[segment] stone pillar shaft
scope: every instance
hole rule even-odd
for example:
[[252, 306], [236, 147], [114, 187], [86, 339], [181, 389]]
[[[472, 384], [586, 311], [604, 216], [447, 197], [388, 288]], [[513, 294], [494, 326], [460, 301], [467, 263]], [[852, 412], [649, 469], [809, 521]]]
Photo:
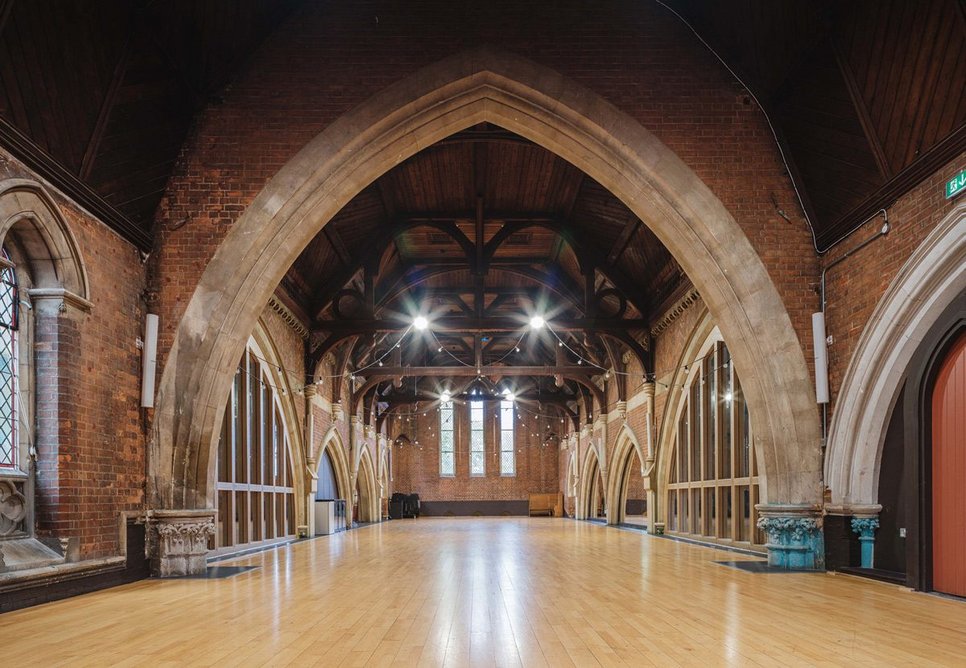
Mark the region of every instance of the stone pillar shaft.
[[859, 535], [859, 539], [861, 548], [861, 568], [874, 568], [874, 552], [875, 532], [879, 526], [879, 521], [877, 517], [863, 517], [857, 516], [852, 518], [851, 523], [852, 530]]

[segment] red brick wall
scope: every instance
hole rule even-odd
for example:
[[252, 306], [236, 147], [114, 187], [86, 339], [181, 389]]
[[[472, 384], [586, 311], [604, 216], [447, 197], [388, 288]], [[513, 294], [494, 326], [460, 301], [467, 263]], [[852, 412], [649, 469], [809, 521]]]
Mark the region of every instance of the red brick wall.
[[444, 478], [439, 475], [438, 413], [435, 408], [428, 410], [426, 416], [412, 417], [409, 422], [393, 419], [388, 427], [391, 439], [405, 433], [411, 444], [393, 446], [393, 491], [419, 494], [422, 501], [527, 500], [529, 493], [558, 492], [558, 448], [556, 443], [545, 444], [543, 438], [549, 423], [551, 432], [559, 433], [560, 424], [520, 412], [515, 423], [516, 476], [501, 477], [499, 468], [497, 402], [487, 402], [485, 410], [485, 477], [469, 476], [469, 445], [468, 406], [456, 403], [456, 476]]
[[655, 340], [655, 364], [657, 379], [655, 390], [655, 426], [660, 429], [665, 413], [670, 408], [666, 405], [669, 393], [669, 386], [676, 371], [682, 364], [681, 356], [698, 322], [700, 315], [703, 310], [703, 304], [699, 301], [690, 306], [679, 316], [671, 322], [668, 326]]
[[[830, 269], [827, 276], [827, 302], [826, 321], [827, 333], [834, 338], [829, 350], [829, 370], [832, 401], [836, 400], [845, 373], [859, 339], [874, 309], [899, 270], [915, 249], [935, 226], [950, 212], [957, 200], [945, 200], [944, 184], [966, 165], [966, 151], [895, 202], [888, 210], [891, 229], [889, 233]], [[883, 223], [880, 215], [865, 224], [845, 241], [832, 249], [823, 259], [823, 266], [835, 261], [878, 231]]]
[[[234, 221], [271, 176], [310, 139], [341, 114], [414, 71], [476, 44], [490, 43], [553, 68], [602, 95], [651, 130], [697, 172], [735, 216], [763, 258], [787, 304], [808, 355], [811, 312], [815, 311], [818, 265], [805, 224], [764, 117], [740, 87], [680, 23], [657, 5], [627, 2], [588, 6], [585, 2], [525, 3], [501, 1], [471, 5], [412, 2], [309, 3], [271, 37], [218, 103], [200, 116], [159, 210], [160, 243], [154, 257], [152, 282], [160, 286], [162, 301], [162, 351], [166, 350], [185, 306], [209, 258]], [[776, 214], [772, 199], [793, 218], [790, 224]]]
[[[59, 438], [56, 484], [42, 491], [50, 503], [41, 503], [38, 519], [41, 534], [79, 538], [82, 559], [119, 554], [119, 513], [143, 508], [145, 471], [145, 441], [140, 418], [140, 355], [135, 340], [142, 335], [144, 272], [136, 249], [71, 202], [48, 188], [77, 241], [87, 271], [93, 308], [88, 315], [68, 306], [69, 312], [58, 317], [61, 379], [58, 416], [38, 416], [39, 428], [55, 429]], [[0, 150], [0, 178], [37, 178], [24, 166]], [[39, 342], [50, 334], [38, 333]], [[37, 368], [37, 376], [43, 376], [45, 369]]]

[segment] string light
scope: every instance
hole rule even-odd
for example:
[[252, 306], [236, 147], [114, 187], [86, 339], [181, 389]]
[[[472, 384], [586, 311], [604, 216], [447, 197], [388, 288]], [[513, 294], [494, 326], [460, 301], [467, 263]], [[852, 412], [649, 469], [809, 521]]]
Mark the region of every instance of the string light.
[[[536, 317], [540, 328], [546, 327], [558, 341], [557, 345], [570, 351], [577, 359], [578, 366], [586, 364], [603, 372], [604, 379], [609, 381], [611, 374], [628, 377], [640, 377], [644, 383], [650, 381], [668, 389], [672, 386], [657, 379], [673, 372], [674, 368], [659, 372], [626, 372], [604, 367], [578, 352], [561, 338], [557, 332], [539, 315], [531, 319], [531, 327], [535, 326], [533, 321]], [[385, 360], [393, 350], [400, 348], [406, 338], [416, 326], [416, 320], [421, 316], [417, 316], [412, 325], [402, 332], [398, 340], [381, 355], [368, 364], [353, 370], [347, 370], [342, 374], [328, 374], [317, 376], [313, 373], [303, 375], [309, 380], [302, 385], [293, 388], [293, 393], [302, 395], [308, 385], [323, 386], [326, 379], [336, 380], [344, 377], [354, 382], [357, 375], [373, 367], [384, 367]], [[248, 354], [264, 364], [277, 370], [279, 374], [290, 378], [302, 375], [300, 372], [292, 371], [260, 356], [249, 350]], [[426, 320], [427, 327], [438, 344], [437, 351], [446, 353], [462, 366], [474, 367], [453, 354], [440, 342]], [[713, 348], [706, 355], [691, 363], [677, 368], [687, 374], [693, 364], [703, 363], [716, 352]], [[507, 353], [493, 363], [499, 363], [506, 359], [509, 355], [520, 351], [520, 344], [527, 332], [524, 332], [514, 346], [510, 347]], [[723, 360], [721, 364], [709, 370], [725, 370], [733, 366], [730, 360]], [[240, 366], [236, 371], [256, 378], [260, 382], [264, 382]], [[478, 377], [482, 378], [482, 369], [477, 368]], [[282, 389], [271, 387], [281, 393]]]

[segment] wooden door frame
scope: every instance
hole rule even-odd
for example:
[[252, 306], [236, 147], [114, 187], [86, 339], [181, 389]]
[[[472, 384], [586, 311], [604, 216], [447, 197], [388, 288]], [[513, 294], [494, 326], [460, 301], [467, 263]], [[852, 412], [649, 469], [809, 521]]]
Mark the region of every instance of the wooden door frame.
[[897, 405], [895, 410], [904, 410], [904, 474], [908, 483], [912, 483], [917, 491], [913, 496], [912, 507], [907, 509], [906, 522], [907, 529], [906, 548], [907, 586], [924, 591], [933, 590], [932, 555], [932, 418], [932, 401], [936, 378], [951, 348], [966, 330], [966, 292], [953, 301], [938, 319], [922, 342], [908, 369], [906, 390], [902, 407]]

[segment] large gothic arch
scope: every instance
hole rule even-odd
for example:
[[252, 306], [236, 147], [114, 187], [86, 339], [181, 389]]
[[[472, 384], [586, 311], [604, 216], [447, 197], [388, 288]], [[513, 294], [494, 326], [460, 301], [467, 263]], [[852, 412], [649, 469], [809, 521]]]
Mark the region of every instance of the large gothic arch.
[[966, 255], [966, 202], [960, 202], [924, 239], [902, 267], [877, 305], [857, 345], [842, 383], [829, 433], [829, 443], [825, 469], [833, 509], [847, 513], [876, 511], [881, 454], [888, 423], [904, 380], [907, 368], [919, 346], [943, 311], [966, 290], [966, 272], [963, 267], [963, 259]]
[[336, 121], [312, 140], [274, 176], [234, 225], [207, 266], [178, 327], [161, 379], [150, 460], [153, 503], [166, 508], [204, 508], [212, 506], [214, 458], [211, 452], [233, 366], [265, 302], [302, 249], [349, 200], [381, 174], [430, 144], [477, 123], [491, 122], [520, 135], [568, 160], [615, 194], [654, 231], [692, 279], [732, 347], [735, 360], [750, 371], [745, 392], [754, 408], [755, 429], [769, 481], [770, 502], [812, 504], [820, 502], [820, 438], [817, 415], [804, 356], [785, 307], [763, 264], [738, 224], [712, 192], [678, 157], [637, 122], [594, 93], [548, 69], [515, 56], [484, 48], [452, 56], [393, 85]]

